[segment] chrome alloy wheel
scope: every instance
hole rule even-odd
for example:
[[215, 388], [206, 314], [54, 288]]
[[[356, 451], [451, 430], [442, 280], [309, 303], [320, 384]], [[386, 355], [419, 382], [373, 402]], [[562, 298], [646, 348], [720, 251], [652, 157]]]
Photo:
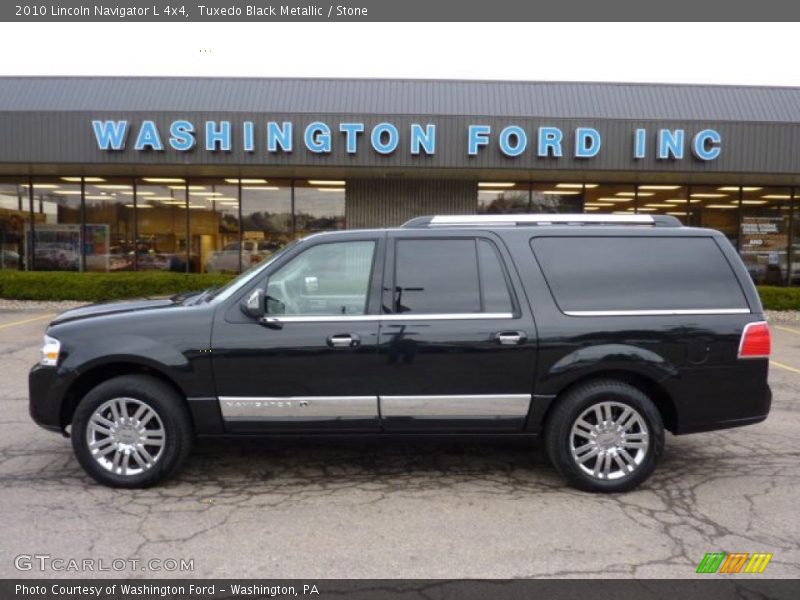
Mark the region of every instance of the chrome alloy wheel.
[[133, 398], [113, 398], [100, 405], [93, 413], [86, 428], [86, 440], [89, 450], [95, 461], [105, 469], [117, 475], [128, 476], [138, 475], [154, 466], [163, 454], [166, 438], [164, 426], [160, 417], [148, 404]]
[[604, 401], [595, 404], [583, 411], [573, 424], [570, 435], [570, 447], [572, 458], [582, 471], [594, 478], [602, 480], [613, 480], [622, 478], [634, 472], [642, 462], [649, 451], [650, 439], [645, 420], [637, 410], [626, 404], [610, 401]]

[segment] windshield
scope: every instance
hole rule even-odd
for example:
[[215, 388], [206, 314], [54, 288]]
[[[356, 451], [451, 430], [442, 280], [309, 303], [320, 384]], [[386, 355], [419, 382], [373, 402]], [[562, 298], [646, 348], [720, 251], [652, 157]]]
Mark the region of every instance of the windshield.
[[267, 267], [291, 248], [298, 244], [302, 240], [295, 240], [263, 261], [254, 265], [223, 286], [212, 291], [206, 296], [206, 301], [220, 301], [227, 298], [240, 288], [245, 285]]

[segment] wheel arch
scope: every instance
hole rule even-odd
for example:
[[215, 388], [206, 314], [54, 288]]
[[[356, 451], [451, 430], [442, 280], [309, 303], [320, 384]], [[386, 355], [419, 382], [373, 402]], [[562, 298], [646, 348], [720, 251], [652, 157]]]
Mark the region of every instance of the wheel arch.
[[70, 385], [65, 396], [65, 400], [62, 404], [60, 418], [63, 431], [71, 423], [75, 410], [82, 399], [91, 389], [104, 382], [119, 376], [128, 375], [146, 375], [165, 383], [177, 393], [188, 409], [187, 394], [171, 377], [153, 366], [128, 360], [121, 360], [113, 362], [98, 364], [80, 374]]
[[636, 371], [620, 369], [598, 370], [586, 374], [570, 382], [557, 392], [545, 411], [540, 424], [542, 428], [548, 420], [559, 400], [572, 389], [589, 381], [604, 379], [619, 381], [632, 385], [650, 398], [655, 405], [661, 416], [665, 429], [673, 433], [677, 430], [678, 420], [677, 408], [674, 401], [664, 386], [659, 383], [654, 379]]

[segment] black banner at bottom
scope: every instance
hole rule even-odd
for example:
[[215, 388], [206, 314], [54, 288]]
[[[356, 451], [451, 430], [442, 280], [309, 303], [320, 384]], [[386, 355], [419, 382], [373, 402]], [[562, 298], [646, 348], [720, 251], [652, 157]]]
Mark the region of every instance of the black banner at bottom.
[[681, 600], [754, 599], [797, 600], [800, 596], [800, 581], [763, 579], [751, 576], [746, 577], [709, 575], [707, 579], [691, 580], [630, 580], [608, 579], [581, 580], [575, 579], [551, 580], [318, 580], [178, 579], [146, 580], [80, 579], [0, 580], [0, 600], [151, 600], [201, 600], [290, 599], [323, 600], [344, 598], [359, 600], [534, 600], [540, 598], [548, 600], [667, 600], [675, 598]]

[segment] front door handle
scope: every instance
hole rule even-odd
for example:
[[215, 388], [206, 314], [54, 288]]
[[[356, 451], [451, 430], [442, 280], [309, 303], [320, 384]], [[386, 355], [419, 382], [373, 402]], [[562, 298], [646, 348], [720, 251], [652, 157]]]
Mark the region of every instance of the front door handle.
[[329, 347], [336, 348], [350, 348], [360, 346], [360, 337], [356, 334], [335, 334], [337, 335], [332, 335], [327, 338], [327, 343]]
[[526, 341], [527, 337], [523, 332], [515, 331], [506, 331], [495, 334], [495, 340], [502, 345], [520, 345]]

